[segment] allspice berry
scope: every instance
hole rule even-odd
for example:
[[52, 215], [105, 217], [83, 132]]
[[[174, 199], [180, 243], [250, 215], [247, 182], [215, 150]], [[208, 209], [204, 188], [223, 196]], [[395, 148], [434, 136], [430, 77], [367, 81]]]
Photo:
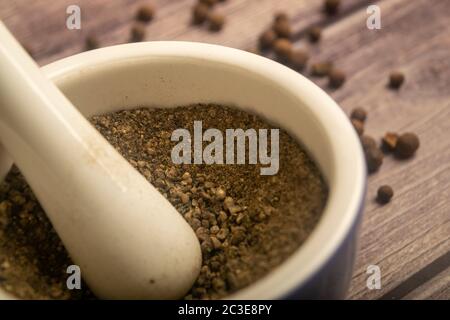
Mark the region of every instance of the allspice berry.
[[139, 42], [143, 40], [145, 38], [146, 30], [144, 26], [138, 24], [138, 25], [133, 26], [131, 30], [131, 41], [134, 42]]
[[204, 23], [207, 19], [209, 12], [209, 7], [203, 3], [199, 3], [193, 7], [192, 12], [192, 23], [198, 25]]
[[300, 49], [296, 50], [294, 50], [289, 57], [289, 61], [292, 66], [292, 68], [298, 71], [300, 71], [304, 69], [306, 65], [309, 58], [309, 54], [304, 50]]
[[374, 148], [376, 147], [376, 143], [375, 139], [369, 136], [365, 135], [364, 135], [360, 137], [361, 143], [364, 150], [368, 149], [369, 148]]
[[290, 39], [292, 35], [292, 33], [291, 26], [289, 22], [285, 20], [281, 20], [281, 21], [275, 23], [273, 27], [273, 29], [278, 36], [278, 37], [283, 38]]
[[389, 87], [393, 89], [399, 89], [402, 85], [404, 82], [405, 78], [403, 73], [398, 71], [394, 71], [390, 74], [389, 81]]
[[329, 73], [329, 87], [332, 88], [336, 89], [341, 87], [344, 83], [346, 79], [346, 75], [345, 74], [342, 70], [336, 69], [332, 69]]
[[274, 23], [277, 23], [282, 21], [289, 22], [289, 15], [287, 13], [283, 12], [277, 12], [274, 16]]
[[98, 41], [95, 36], [89, 35], [85, 40], [85, 49], [88, 50], [93, 50], [99, 48], [99, 44]]
[[366, 161], [368, 172], [370, 174], [376, 172], [380, 167], [382, 165], [384, 156], [380, 149], [377, 146], [375, 141], [372, 137], [368, 136], [362, 136], [361, 141]]
[[274, 51], [279, 59], [289, 59], [292, 53], [293, 49], [292, 43], [288, 40], [283, 38], [275, 41], [274, 46]]
[[215, 5], [218, 1], [219, 0], [199, 0], [199, 3], [209, 6], [210, 6], [210, 7]]
[[360, 137], [364, 132], [364, 123], [362, 121], [355, 119], [351, 119], [351, 122], [355, 130]]
[[360, 121], [364, 123], [367, 117], [367, 113], [363, 108], [359, 107], [358, 107], [354, 109], [353, 109], [350, 116], [351, 119], [355, 119]]
[[221, 30], [223, 27], [225, 23], [225, 18], [222, 14], [216, 13], [210, 13], [207, 18], [209, 25], [209, 30], [212, 31], [216, 32]]
[[322, 30], [320, 27], [316, 26], [312, 27], [308, 30], [308, 37], [311, 43], [315, 43], [319, 41], [321, 37]]
[[377, 192], [377, 197], [376, 199], [378, 203], [383, 204], [389, 203], [394, 194], [392, 187], [391, 187], [388, 185], [384, 185], [380, 187]]
[[419, 139], [416, 134], [412, 133], [406, 133], [399, 136], [394, 150], [394, 154], [399, 158], [404, 159], [409, 158], [413, 156], [420, 145], [420, 143]]
[[277, 38], [277, 34], [271, 29], [269, 29], [261, 34], [259, 38], [259, 48], [263, 50], [268, 49], [272, 47]]
[[383, 150], [390, 152], [394, 150], [396, 147], [398, 139], [398, 135], [395, 133], [391, 132], [387, 132], [383, 137], [382, 140], [382, 144]]
[[324, 4], [324, 8], [325, 12], [329, 15], [334, 15], [338, 12], [340, 5], [340, 0], [325, 0]]
[[153, 19], [154, 13], [155, 12], [153, 6], [149, 5], [146, 5], [139, 8], [136, 15], [136, 19], [143, 22], [149, 22]]
[[384, 158], [383, 154], [379, 148], [377, 147], [370, 147], [364, 150], [366, 161], [367, 167], [369, 174], [374, 173], [379, 170], [383, 162], [383, 158]]
[[313, 76], [320, 77], [324, 77], [328, 75], [333, 68], [333, 64], [330, 62], [317, 62], [319, 63], [314, 63], [311, 67], [311, 73]]

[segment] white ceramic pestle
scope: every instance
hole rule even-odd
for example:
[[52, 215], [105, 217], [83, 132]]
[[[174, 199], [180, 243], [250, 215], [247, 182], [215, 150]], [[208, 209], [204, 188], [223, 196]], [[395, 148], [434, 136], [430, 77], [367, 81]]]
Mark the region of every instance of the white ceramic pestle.
[[0, 142], [24, 175], [38, 198], [73, 260], [81, 268], [81, 275], [98, 297], [109, 299], [174, 299], [182, 297], [191, 287], [199, 273], [201, 262], [201, 252], [199, 243], [193, 231], [171, 204], [112, 147], [88, 122], [54, 84], [44, 77], [39, 68], [0, 21]]

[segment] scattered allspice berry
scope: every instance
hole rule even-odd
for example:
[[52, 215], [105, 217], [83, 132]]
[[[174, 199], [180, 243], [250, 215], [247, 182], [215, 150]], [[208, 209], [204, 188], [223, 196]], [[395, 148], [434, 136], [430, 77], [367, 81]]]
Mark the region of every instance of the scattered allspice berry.
[[281, 20], [279, 21], [274, 23], [273, 28], [273, 29], [278, 36], [277, 37], [290, 39], [292, 35], [292, 32], [290, 22], [287, 20]]
[[149, 22], [153, 19], [155, 10], [154, 11], [154, 7], [150, 5], [146, 5], [139, 8], [136, 14], [136, 19], [143, 22]]
[[398, 134], [392, 132], [388, 132], [383, 136], [382, 140], [382, 144], [383, 150], [390, 152], [393, 151], [396, 147], [398, 139]]
[[274, 23], [277, 23], [283, 21], [289, 22], [289, 15], [287, 13], [283, 12], [277, 12], [274, 16]]
[[217, 13], [210, 13], [207, 18], [209, 25], [209, 30], [212, 31], [216, 32], [221, 30], [223, 27], [225, 23], [225, 16], [221, 14]]
[[399, 136], [394, 150], [394, 153], [398, 158], [405, 159], [409, 158], [413, 156], [420, 145], [420, 143], [419, 139], [416, 134], [412, 133], [406, 133]]
[[394, 194], [392, 187], [388, 185], [384, 185], [380, 187], [377, 192], [377, 197], [376, 199], [378, 203], [383, 204], [389, 203]]
[[393, 89], [399, 89], [402, 85], [404, 83], [405, 77], [403, 73], [399, 71], [392, 71], [389, 78], [389, 87]]
[[89, 35], [91, 36], [86, 37], [85, 42], [85, 49], [88, 50], [93, 50], [99, 48], [99, 44], [97, 39], [93, 35]]
[[313, 76], [320, 77], [324, 77], [328, 75], [333, 68], [333, 64], [330, 62], [316, 62], [318, 63], [314, 63], [311, 67], [311, 73]]
[[274, 51], [278, 58], [283, 59], [289, 59], [293, 51], [293, 47], [291, 42], [287, 39], [281, 38], [282, 39], [277, 39], [274, 44]]
[[202, 24], [206, 21], [209, 13], [209, 6], [203, 3], [199, 3], [195, 5], [192, 10], [192, 22], [197, 25]]
[[146, 31], [144, 26], [139, 24], [136, 25], [131, 28], [131, 41], [134, 42], [138, 42], [142, 41], [145, 37]]
[[209, 6], [215, 6], [213, 5], [217, 4], [218, 0], [199, 0], [199, 3]]
[[345, 74], [342, 70], [336, 69], [333, 68], [329, 73], [329, 87], [332, 88], [336, 89], [341, 87], [344, 83], [346, 79], [346, 75]]
[[317, 26], [312, 26], [308, 31], [308, 37], [311, 43], [315, 43], [319, 41], [321, 37], [322, 30], [321, 28]]
[[360, 121], [364, 123], [367, 117], [367, 113], [363, 108], [359, 107], [358, 107], [354, 109], [353, 109], [350, 116], [351, 119], [355, 119]]
[[338, 12], [340, 5], [340, 0], [325, 0], [324, 5], [325, 12], [330, 15], [334, 15]]
[[300, 49], [298, 49], [293, 51], [289, 57], [289, 61], [293, 68], [296, 70], [300, 71], [304, 69], [306, 65], [309, 58], [309, 54], [304, 50]]
[[384, 156], [380, 149], [378, 148], [374, 139], [368, 136], [363, 136], [361, 140], [362, 145], [365, 156], [367, 167], [369, 174], [376, 172], [380, 167], [382, 165]]
[[376, 141], [372, 137], [365, 135], [364, 135], [360, 137], [362, 146], [364, 150], [370, 148], [375, 148], [376, 146]]
[[359, 136], [363, 135], [364, 131], [364, 122], [361, 121], [357, 119], [351, 119], [351, 122], [355, 130]]
[[268, 49], [272, 47], [277, 38], [277, 34], [271, 29], [269, 29], [261, 34], [259, 38], [259, 45], [260, 49], [264, 50]]

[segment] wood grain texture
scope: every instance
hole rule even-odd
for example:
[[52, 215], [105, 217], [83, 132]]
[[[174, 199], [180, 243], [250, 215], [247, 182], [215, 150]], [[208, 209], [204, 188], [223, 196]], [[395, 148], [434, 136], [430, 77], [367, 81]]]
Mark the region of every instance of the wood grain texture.
[[[344, 0], [340, 15], [330, 19], [321, 12], [322, 1], [292, 0], [229, 0], [216, 8], [227, 16], [227, 24], [222, 32], [214, 34], [203, 28], [190, 26], [190, 11], [195, 0], [152, 0], [157, 8], [156, 19], [147, 26], [146, 40], [184, 40], [216, 43], [243, 49], [254, 47], [259, 34], [270, 25], [274, 11], [286, 11], [291, 14], [297, 47], [307, 48], [311, 52], [312, 62], [331, 60], [347, 73], [347, 82], [341, 89], [332, 91], [327, 88], [325, 79], [312, 79], [333, 96], [346, 112], [359, 105], [370, 111], [365, 132], [379, 138], [385, 131], [416, 132], [421, 140], [421, 147], [414, 159], [401, 162], [387, 156], [379, 173], [369, 177], [368, 193], [353, 281], [349, 294], [349, 299], [373, 299], [384, 297], [403, 284], [409, 285], [415, 274], [426, 268], [450, 251], [450, 22], [447, 15], [450, 11], [450, 0], [382, 0], [378, 1]], [[82, 30], [70, 31], [65, 28], [66, 7], [74, 1], [18, 0], [0, 2], [0, 17], [20, 40], [31, 48], [37, 61], [42, 65], [82, 51], [85, 37], [90, 34], [96, 35], [103, 46], [127, 42], [137, 6], [148, 1], [126, 0], [115, 0], [76, 1], [82, 10]], [[449, 267], [431, 275], [401, 296], [391, 298], [424, 299], [450, 299], [450, 262], [445, 260]], [[382, 30], [373, 31], [366, 28], [366, 6], [374, 3], [380, 6], [382, 15]], [[382, 289], [370, 291], [366, 287], [366, 267], [371, 264], [379, 265], [382, 273]], [[386, 206], [379, 206], [373, 200], [376, 190], [382, 184], [390, 184], [395, 190], [394, 200]], [[406, 76], [406, 83], [398, 92], [386, 88], [389, 72], [394, 69], [402, 70]], [[322, 41], [315, 45], [309, 44], [304, 38], [305, 30], [312, 25], [319, 25], [324, 28]]]

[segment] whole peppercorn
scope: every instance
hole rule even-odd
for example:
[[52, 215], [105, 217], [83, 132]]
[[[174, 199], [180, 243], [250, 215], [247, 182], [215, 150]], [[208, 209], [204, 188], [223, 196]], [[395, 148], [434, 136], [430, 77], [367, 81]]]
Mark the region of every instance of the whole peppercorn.
[[360, 137], [362, 146], [364, 150], [368, 149], [369, 148], [376, 148], [376, 141], [372, 137], [365, 135], [364, 135]]
[[365, 156], [367, 167], [369, 174], [378, 171], [378, 170], [382, 164], [384, 156], [380, 149], [376, 146], [376, 142], [375, 141], [372, 137], [368, 136], [362, 136], [361, 141], [363, 149]]
[[209, 12], [209, 7], [203, 3], [199, 3], [193, 7], [192, 12], [192, 23], [198, 25], [204, 23], [207, 19]]
[[370, 147], [364, 150], [365, 154], [366, 162], [369, 174], [374, 173], [382, 166], [384, 156], [380, 149], [377, 147]]
[[132, 27], [131, 32], [131, 41], [134, 42], [138, 42], [142, 41], [145, 37], [145, 35], [146, 31], [144, 26], [140, 25], [136, 25]]
[[319, 41], [321, 37], [322, 30], [320, 27], [316, 26], [312, 27], [308, 30], [308, 37], [311, 43], [315, 43]]
[[289, 22], [289, 17], [287, 13], [283, 12], [277, 12], [274, 16], [274, 23], [277, 23], [282, 21]]
[[351, 122], [355, 130], [360, 137], [364, 132], [364, 123], [362, 121], [355, 119], [351, 119]]
[[204, 4], [208, 6], [213, 6], [219, 1], [217, 0], [199, 0], [199, 3]]
[[222, 14], [216, 13], [210, 13], [208, 16], [209, 30], [216, 32], [221, 30], [223, 27], [225, 23], [225, 18]]
[[413, 156], [418, 148], [419, 148], [420, 144], [419, 138], [413, 133], [406, 133], [399, 136], [394, 150], [394, 154], [399, 158], [405, 159]]
[[303, 70], [306, 65], [309, 58], [309, 54], [304, 50], [299, 49], [294, 51], [293, 51], [289, 57], [289, 61], [292, 66], [294, 69], [299, 71]]
[[152, 20], [154, 15], [154, 10], [153, 6], [149, 5], [147, 5], [139, 8], [136, 14], [136, 19], [143, 22], [148, 22]]
[[377, 192], [377, 202], [379, 202], [381, 204], [385, 204], [389, 202], [393, 196], [394, 194], [392, 187], [391, 187], [388, 185], [384, 185], [380, 187]]
[[314, 76], [319, 77], [323, 77], [328, 75], [332, 69], [333, 68], [333, 64], [330, 62], [317, 62], [319, 63], [314, 63], [311, 67], [311, 74]]
[[394, 150], [396, 147], [398, 139], [398, 135], [396, 133], [388, 132], [387, 132], [382, 139], [382, 144], [383, 150], [390, 152]]
[[272, 47], [277, 37], [276, 33], [272, 30], [271, 29], [262, 33], [259, 38], [259, 47], [263, 50], [268, 49]]
[[98, 40], [93, 36], [91, 35], [85, 39], [85, 49], [87, 50], [91, 50], [99, 48]]
[[293, 49], [291, 42], [288, 40], [283, 38], [275, 41], [274, 46], [274, 50], [279, 59], [289, 59], [292, 53]]
[[287, 38], [287, 39], [291, 38], [292, 34], [292, 32], [290, 24], [287, 20], [280, 20], [274, 24], [273, 29], [277, 35], [281, 38]]
[[399, 89], [402, 85], [403, 84], [405, 79], [404, 74], [398, 71], [394, 71], [390, 74], [389, 81], [389, 87], [393, 89]]
[[343, 85], [346, 79], [346, 76], [344, 72], [338, 69], [332, 69], [329, 74], [329, 87], [337, 89]]
[[367, 117], [367, 112], [362, 108], [358, 107], [358, 108], [353, 109], [350, 116], [351, 119], [355, 119], [360, 121], [364, 123]]
[[325, 0], [324, 5], [325, 12], [329, 15], [334, 15], [338, 12], [340, 4], [340, 0]]

